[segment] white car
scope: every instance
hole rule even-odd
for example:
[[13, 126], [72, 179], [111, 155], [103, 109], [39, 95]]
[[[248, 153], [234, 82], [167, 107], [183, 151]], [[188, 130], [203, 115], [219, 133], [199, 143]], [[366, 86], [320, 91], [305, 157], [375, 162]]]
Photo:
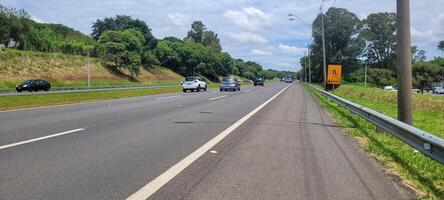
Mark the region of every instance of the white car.
[[435, 87], [433, 91], [433, 94], [444, 94], [444, 88], [442, 87]]
[[397, 89], [392, 86], [386, 86], [385, 85], [384, 90], [393, 91], [397, 91]]
[[188, 90], [193, 91], [199, 91], [203, 90], [206, 91], [207, 89], [207, 83], [200, 77], [196, 76], [192, 76], [190, 77], [186, 77], [186, 78], [182, 83], [183, 92], [187, 92]]

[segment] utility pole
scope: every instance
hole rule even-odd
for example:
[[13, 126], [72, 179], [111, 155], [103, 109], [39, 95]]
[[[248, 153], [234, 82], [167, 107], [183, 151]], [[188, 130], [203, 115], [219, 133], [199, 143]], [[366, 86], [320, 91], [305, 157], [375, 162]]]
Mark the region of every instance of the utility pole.
[[322, 37], [323, 55], [323, 69], [324, 87], [326, 91], [327, 89], [327, 77], [326, 72], [327, 74], [326, 58], [325, 41], [324, 21], [323, 13], [321, 6], [321, 33]]
[[88, 49], [87, 52], [87, 83], [88, 87], [92, 86], [90, 84], [91, 75], [90, 77], [90, 54]]
[[411, 45], [410, 22], [410, 9], [409, 0], [397, 0], [397, 54], [398, 64], [397, 71], [398, 93], [398, 119], [404, 123], [412, 125], [412, 75], [411, 52]]
[[307, 59], [305, 56], [304, 61], [304, 82], [307, 82]]
[[367, 63], [365, 63], [365, 87], [367, 87]]
[[310, 41], [307, 46], [308, 52], [308, 60], [309, 74], [308, 73], [309, 77], [309, 82], [311, 85], [311, 63], [310, 54], [311, 56], [310, 51]]

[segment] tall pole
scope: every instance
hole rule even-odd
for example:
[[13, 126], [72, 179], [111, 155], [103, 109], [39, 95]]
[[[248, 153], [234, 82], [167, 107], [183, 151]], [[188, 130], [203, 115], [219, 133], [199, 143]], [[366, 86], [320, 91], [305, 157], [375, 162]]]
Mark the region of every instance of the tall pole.
[[367, 87], [367, 63], [365, 63], [365, 87]]
[[321, 29], [322, 37], [323, 55], [323, 69], [324, 87], [326, 91], [327, 89], [327, 77], [326, 72], [327, 74], [326, 57], [325, 42], [325, 38], [324, 23], [324, 19], [322, 9], [321, 12]]
[[308, 51], [308, 60], [309, 74], [308, 73], [309, 77], [309, 82], [311, 85], [311, 63], [310, 54], [311, 56], [310, 51], [310, 44], [309, 42], [307, 47]]
[[410, 11], [409, 0], [397, 0], [397, 51], [398, 57], [397, 77], [398, 87], [398, 119], [403, 122], [412, 125], [412, 81], [411, 46], [410, 23]]
[[91, 77], [90, 72], [90, 54], [88, 49], [87, 54], [87, 84], [89, 88], [91, 86], [90, 81]]
[[308, 78], [307, 80], [307, 59], [305, 56], [304, 61], [304, 82], [307, 82]]

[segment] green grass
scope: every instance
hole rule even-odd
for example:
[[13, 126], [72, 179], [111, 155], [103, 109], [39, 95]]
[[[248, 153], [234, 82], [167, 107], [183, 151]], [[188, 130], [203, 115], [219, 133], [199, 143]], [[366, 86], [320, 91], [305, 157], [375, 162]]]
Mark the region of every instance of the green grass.
[[[336, 118], [338, 124], [344, 127], [347, 134], [355, 138], [369, 153], [383, 164], [386, 168], [388, 173], [395, 174], [401, 177], [403, 184], [415, 190], [419, 199], [444, 199], [444, 166], [422, 155], [401, 141], [387, 133], [377, 133], [375, 125], [368, 122], [344, 108], [320, 95], [312, 89], [307, 86], [307, 90]], [[396, 108], [395, 104], [396, 94], [379, 89], [373, 88], [363, 88], [359, 86], [350, 86], [344, 85], [334, 92], [335, 94], [391, 116], [396, 116]], [[439, 101], [440, 98], [419, 96], [415, 95], [415, 107], [414, 114], [415, 126], [433, 133], [442, 137], [443, 119], [442, 113], [429, 111], [435, 107], [431, 104], [432, 108], [425, 106], [430, 99]], [[440, 124], [434, 123], [439, 121]]]
[[[378, 88], [366, 88], [354, 85], [345, 85], [334, 91], [335, 94], [364, 106], [385, 114], [395, 118], [397, 117], [397, 93], [383, 90]], [[414, 94], [413, 97], [414, 109], [413, 114], [414, 122], [414, 126], [418, 128], [433, 134], [444, 139], [444, 98], [441, 96], [437, 96], [418, 94]]]
[[74, 103], [104, 100], [124, 98], [143, 96], [159, 94], [171, 93], [180, 92], [181, 88], [179, 86], [175, 87], [156, 88], [140, 89], [131, 89], [125, 90], [105, 91], [83, 92], [70, 93], [46, 94], [30, 95], [8, 96], [0, 96], [0, 110], [8, 110], [22, 108], [26, 108], [44, 106], [65, 104]]
[[[55, 87], [87, 86], [87, 57], [81, 56], [57, 53], [50, 53], [27, 51], [23, 51], [8, 49], [0, 52], [0, 89], [14, 89], [16, 84], [28, 79], [34, 79], [39, 78], [47, 80]], [[183, 77], [169, 69], [165, 67], [157, 66], [142, 66], [140, 73], [136, 80], [130, 78], [127, 71], [112, 70], [103, 66], [100, 58], [91, 58], [89, 63], [91, 74], [91, 85], [95, 86], [110, 85], [162, 84], [179, 83]]]

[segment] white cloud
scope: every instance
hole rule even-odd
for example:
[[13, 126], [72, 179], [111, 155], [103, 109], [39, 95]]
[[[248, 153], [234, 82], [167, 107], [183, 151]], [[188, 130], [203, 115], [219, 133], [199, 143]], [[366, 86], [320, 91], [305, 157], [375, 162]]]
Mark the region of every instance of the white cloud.
[[305, 48], [295, 47], [297, 46], [293, 46], [281, 44], [277, 46], [279, 47], [278, 48], [283, 51], [288, 53], [292, 53], [300, 55], [304, 54], [306, 50]]
[[252, 7], [247, 7], [237, 11], [231, 10], [229, 10], [224, 13], [224, 17], [228, 18], [230, 20], [236, 25], [243, 28], [254, 31], [259, 29], [263, 27], [270, 26], [272, 23], [274, 17], [273, 14], [264, 12], [256, 8]]
[[258, 49], [252, 49], [251, 52], [252, 54], [261, 56], [272, 55], [272, 52], [270, 52]]
[[239, 33], [227, 32], [229, 33], [224, 34], [230, 38], [230, 39], [235, 40], [239, 42], [248, 43], [266, 43], [269, 41], [263, 37], [259, 35], [254, 34], [249, 32], [243, 32]]
[[190, 23], [191, 19], [189, 16], [181, 13], [176, 13], [172, 14], [169, 14], [168, 16], [172, 23], [178, 26], [184, 26]]

